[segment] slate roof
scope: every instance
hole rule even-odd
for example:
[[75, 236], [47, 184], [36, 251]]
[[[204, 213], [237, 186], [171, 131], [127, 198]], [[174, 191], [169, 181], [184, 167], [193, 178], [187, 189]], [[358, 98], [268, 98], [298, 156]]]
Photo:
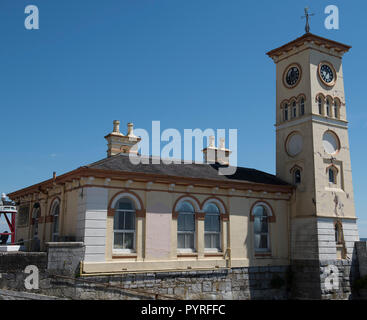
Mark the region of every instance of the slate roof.
[[131, 162], [128, 156], [119, 154], [114, 156], [103, 159], [97, 162], [92, 163], [86, 166], [87, 168], [107, 170], [127, 172], [135, 173], [133, 172], [152, 174], [182, 177], [207, 179], [211, 179], [223, 181], [234, 180], [273, 185], [290, 185], [273, 175], [254, 169], [241, 167], [237, 167], [236, 172], [232, 175], [228, 175], [226, 176], [218, 174], [218, 169], [222, 166], [218, 164], [186, 164], [182, 162], [177, 164], [164, 164], [161, 160], [159, 164], [153, 164], [150, 157], [150, 164], [144, 164], [141, 163], [136, 165]]

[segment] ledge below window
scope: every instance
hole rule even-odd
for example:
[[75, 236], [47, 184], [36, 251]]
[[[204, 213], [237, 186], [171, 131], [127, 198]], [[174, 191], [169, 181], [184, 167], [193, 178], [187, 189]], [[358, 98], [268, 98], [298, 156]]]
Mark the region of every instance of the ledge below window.
[[204, 255], [204, 257], [224, 257], [224, 253], [222, 252], [205, 252]]
[[113, 256], [112, 254], [112, 259], [135, 259], [137, 258], [137, 254], [114, 254]]
[[198, 253], [194, 252], [190, 253], [191, 252], [179, 252], [181, 253], [177, 253], [177, 258], [188, 257], [198, 257]]
[[270, 257], [272, 256], [271, 252], [258, 252], [256, 253], [255, 254], [255, 258], [263, 258]]

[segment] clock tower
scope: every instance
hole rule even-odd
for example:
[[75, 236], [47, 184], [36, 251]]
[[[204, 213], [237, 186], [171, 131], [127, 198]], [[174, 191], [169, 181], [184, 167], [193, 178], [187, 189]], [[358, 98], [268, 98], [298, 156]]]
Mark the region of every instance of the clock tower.
[[306, 32], [303, 36], [267, 53], [276, 64], [276, 172], [278, 177], [294, 185], [295, 189], [290, 206], [290, 232], [291, 264], [297, 280], [294, 296], [306, 298], [319, 298], [330, 293], [323, 280], [329, 275], [320, 273], [320, 267], [324, 270], [335, 270], [340, 273], [345, 273], [345, 266], [352, 266], [354, 259], [354, 242], [359, 240], [355, 214], [348, 134], [347, 105], [344, 92], [344, 82], [342, 66], [342, 57], [352, 47]]

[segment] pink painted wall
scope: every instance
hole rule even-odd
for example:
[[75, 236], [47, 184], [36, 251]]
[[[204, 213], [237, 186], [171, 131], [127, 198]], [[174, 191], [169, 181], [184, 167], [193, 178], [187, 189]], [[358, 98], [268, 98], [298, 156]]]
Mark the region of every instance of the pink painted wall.
[[146, 219], [146, 258], [153, 259], [160, 259], [169, 258], [170, 254], [171, 246], [171, 224], [172, 214], [170, 209], [165, 205], [156, 201], [152, 206], [147, 208]]

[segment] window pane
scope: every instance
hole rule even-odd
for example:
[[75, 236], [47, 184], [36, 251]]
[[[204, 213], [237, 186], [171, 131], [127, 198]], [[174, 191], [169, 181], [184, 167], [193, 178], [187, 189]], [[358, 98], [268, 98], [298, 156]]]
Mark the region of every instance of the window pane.
[[267, 249], [268, 245], [267, 244], [268, 235], [266, 234], [264, 235], [263, 233], [261, 236], [260, 244], [260, 248], [263, 249]]
[[212, 216], [211, 216], [207, 214], [206, 214], [205, 218], [204, 229], [206, 231], [212, 231], [213, 227], [213, 221]]
[[54, 207], [53, 211], [53, 215], [59, 215], [59, 207], [60, 209], [59, 204], [56, 204]]
[[214, 248], [220, 249], [220, 234], [217, 234], [213, 235], [213, 242]]
[[122, 244], [123, 240], [123, 234], [121, 233], [114, 233], [114, 248], [117, 249], [121, 249], [123, 248]]
[[205, 219], [205, 231], [212, 231], [219, 232], [220, 230], [220, 215], [218, 214], [206, 214]]
[[177, 247], [180, 248], [185, 248], [185, 235], [183, 234], [178, 234], [177, 243]]
[[59, 221], [58, 216], [54, 216], [53, 219], [54, 219], [53, 224], [53, 233], [58, 233], [58, 227], [59, 229], [58, 224]]
[[178, 231], [184, 231], [185, 223], [185, 219], [184, 214], [179, 214], [178, 217], [178, 222], [177, 222], [178, 224], [177, 229], [178, 227]]
[[125, 229], [127, 230], [131, 230], [135, 229], [135, 213], [133, 212], [125, 212]]
[[261, 232], [261, 218], [256, 216], [255, 215], [254, 222], [254, 230], [255, 234], [257, 234]]
[[217, 206], [213, 203], [210, 203], [206, 205], [204, 209], [205, 212], [208, 213], [218, 213], [220, 212]]
[[267, 233], [268, 231], [268, 227], [267, 218], [263, 218], [262, 220], [261, 227], [261, 232], [263, 233]]
[[134, 210], [134, 206], [131, 200], [130, 200], [126, 198], [121, 198], [117, 203], [115, 207], [115, 209], [126, 210]]
[[256, 249], [260, 248], [260, 236], [261, 238], [260, 234], [255, 234], [255, 238], [254, 236], [255, 242], [255, 247]]
[[254, 212], [253, 215], [256, 216], [261, 216], [266, 215], [265, 207], [264, 207], [260, 205], [258, 206], [256, 206], [253, 212]]
[[194, 214], [185, 214], [185, 231], [195, 231], [195, 218]]
[[193, 207], [189, 202], [185, 201], [186, 202], [183, 202], [180, 206], [178, 211], [181, 212], [194, 212], [194, 208]]
[[186, 242], [187, 248], [195, 249], [194, 248], [194, 234], [187, 234], [186, 237]]
[[114, 216], [114, 230], [120, 230], [124, 229], [124, 213], [122, 212], [116, 212]]
[[211, 235], [207, 234], [205, 234], [205, 248], [211, 248]]
[[123, 245], [125, 249], [133, 249], [133, 245], [134, 235], [133, 233], [124, 233], [124, 243]]

